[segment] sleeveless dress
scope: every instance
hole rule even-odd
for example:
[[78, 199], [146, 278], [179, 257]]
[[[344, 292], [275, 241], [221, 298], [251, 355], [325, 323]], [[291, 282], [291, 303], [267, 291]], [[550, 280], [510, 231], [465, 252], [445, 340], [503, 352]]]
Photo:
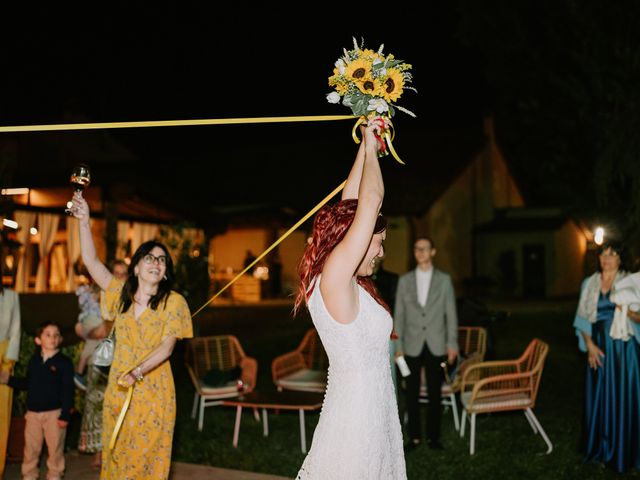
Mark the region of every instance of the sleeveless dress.
[[389, 359], [389, 340], [393, 324], [391, 315], [359, 285], [359, 313], [351, 324], [340, 324], [331, 317], [324, 304], [320, 291], [320, 276], [317, 281], [308, 303], [310, 314], [329, 358], [327, 386], [320, 418], [314, 434], [310, 450], [296, 478], [300, 480], [368, 479], [406, 480], [406, 473], [401, 430]]
[[586, 379], [586, 406], [585, 410], [586, 430], [586, 459], [604, 463], [621, 472], [640, 468], [640, 346], [634, 337], [626, 341], [612, 339], [609, 334], [616, 306], [609, 300], [609, 293], [604, 294], [600, 293], [597, 305], [597, 318], [592, 327], [592, 340], [604, 352], [603, 367], [594, 370], [587, 366]]

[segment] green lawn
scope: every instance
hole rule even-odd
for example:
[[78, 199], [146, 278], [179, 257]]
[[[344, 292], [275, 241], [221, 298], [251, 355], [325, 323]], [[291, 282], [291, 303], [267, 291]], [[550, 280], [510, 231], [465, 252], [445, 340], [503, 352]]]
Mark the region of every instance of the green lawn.
[[[478, 417], [476, 453], [472, 458], [468, 453], [468, 437], [460, 439], [454, 429], [450, 411], [443, 413], [443, 437], [444, 451], [435, 452], [423, 447], [409, 454], [406, 459], [409, 479], [598, 479], [621, 478], [617, 474], [598, 465], [584, 465], [578, 451], [583, 403], [584, 358], [578, 353], [571, 325], [573, 313], [567, 308], [561, 309], [551, 306], [515, 313], [499, 327], [495, 340], [496, 358], [510, 358], [519, 356], [531, 338], [538, 336], [550, 344], [550, 351], [542, 378], [536, 414], [554, 445], [554, 451], [549, 455], [540, 455], [546, 448], [543, 440], [532, 432], [523, 414], [504, 413]], [[262, 425], [255, 421], [250, 410], [244, 413], [238, 449], [231, 446], [235, 411], [231, 408], [214, 407], [206, 409], [203, 433], [197, 431], [196, 422], [190, 418], [193, 389], [180, 362], [174, 361], [178, 401], [178, 414], [174, 444], [174, 460], [294, 477], [305, 456], [300, 452], [297, 411], [269, 415], [270, 437], [262, 437]], [[277, 355], [294, 348], [310, 324], [308, 318], [291, 320], [287, 308], [213, 309], [201, 319], [200, 334], [236, 333], [247, 353], [257, 358], [259, 363], [258, 389], [273, 388], [270, 373], [270, 361]], [[318, 417], [316, 413], [307, 416], [307, 432], [309, 445]], [[640, 472], [633, 472], [629, 477], [640, 478]]]

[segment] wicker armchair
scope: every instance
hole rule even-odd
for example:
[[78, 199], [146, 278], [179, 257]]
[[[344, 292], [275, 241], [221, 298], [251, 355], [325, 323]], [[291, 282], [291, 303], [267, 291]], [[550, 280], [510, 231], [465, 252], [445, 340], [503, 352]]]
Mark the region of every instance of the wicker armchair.
[[533, 339], [530, 343], [521, 357], [515, 360], [482, 362], [472, 366], [464, 373], [461, 389], [461, 400], [464, 408], [460, 436], [464, 437], [466, 417], [470, 415], [470, 455], [475, 454], [476, 414], [506, 411], [523, 410], [526, 418], [535, 434], [540, 433], [547, 446], [547, 454], [551, 453], [553, 447], [547, 435], [533, 412], [536, 400], [545, 360], [549, 349], [548, 344], [538, 339]]
[[[485, 328], [481, 327], [475, 327], [463, 326], [458, 328], [458, 342], [460, 350], [460, 355], [463, 359], [460, 363], [453, 378], [447, 378], [447, 381], [443, 383], [441, 391], [441, 405], [450, 407], [453, 415], [455, 429], [459, 432], [460, 426], [458, 407], [456, 396], [460, 391], [462, 383], [462, 378], [464, 373], [470, 366], [483, 361], [486, 352], [487, 338], [487, 332]], [[420, 403], [428, 403], [428, 395], [424, 368], [421, 373]]]
[[[190, 339], [187, 345], [185, 362], [191, 379], [195, 389], [194, 401], [192, 411], [192, 419], [196, 417], [198, 411], [198, 428], [201, 432], [203, 428], [204, 408], [222, 404], [223, 399], [235, 397], [253, 390], [256, 384], [257, 372], [257, 362], [254, 358], [246, 356], [237, 338], [231, 335], [200, 337]], [[206, 385], [203, 381], [205, 374], [212, 369], [227, 371], [238, 366], [241, 368], [241, 375], [242, 385], [235, 381], [222, 386], [214, 387]]]
[[311, 328], [305, 335], [299, 346], [293, 351], [277, 357], [272, 361], [272, 374], [274, 383], [279, 391], [288, 390], [319, 392], [324, 392], [326, 387], [328, 359], [317, 332], [315, 328]]

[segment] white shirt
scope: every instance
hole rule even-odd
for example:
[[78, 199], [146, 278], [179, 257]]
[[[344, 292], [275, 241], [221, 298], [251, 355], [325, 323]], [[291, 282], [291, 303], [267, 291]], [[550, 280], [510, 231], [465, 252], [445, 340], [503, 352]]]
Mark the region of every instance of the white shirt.
[[422, 307], [426, 306], [429, 291], [433, 273], [433, 268], [431, 265], [426, 271], [419, 268], [416, 269], [417, 293], [419, 303]]

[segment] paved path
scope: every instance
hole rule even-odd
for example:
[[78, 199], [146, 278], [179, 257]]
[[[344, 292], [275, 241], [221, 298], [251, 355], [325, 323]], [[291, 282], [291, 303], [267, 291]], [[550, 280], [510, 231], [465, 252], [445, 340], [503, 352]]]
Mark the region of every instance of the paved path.
[[[241, 471], [231, 470], [208, 466], [174, 462], [172, 465], [172, 473], [169, 480], [198, 480], [202, 479], [211, 480], [287, 480], [285, 477]], [[98, 480], [99, 476], [98, 471], [90, 466], [92, 455], [81, 455], [75, 451], [67, 453], [66, 457], [67, 463], [67, 471], [64, 479], [77, 480]], [[9, 464], [7, 466], [3, 480], [20, 480], [20, 464]], [[44, 478], [46, 466], [42, 472], [42, 478]], [[44, 467], [44, 460], [42, 464]]]

